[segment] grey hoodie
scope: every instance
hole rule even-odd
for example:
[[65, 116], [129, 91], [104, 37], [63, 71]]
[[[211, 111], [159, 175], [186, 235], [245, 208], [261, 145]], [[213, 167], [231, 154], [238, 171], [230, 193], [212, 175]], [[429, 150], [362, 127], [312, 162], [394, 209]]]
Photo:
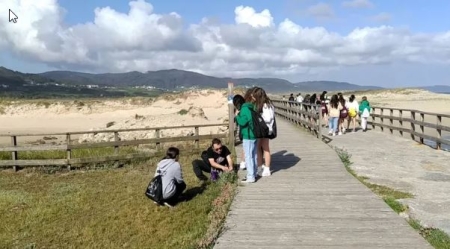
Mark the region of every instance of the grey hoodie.
[[162, 179], [162, 185], [163, 199], [169, 199], [175, 194], [176, 190], [175, 182], [180, 183], [184, 182], [181, 169], [181, 165], [176, 161], [173, 159], [163, 159], [158, 163], [157, 168], [155, 173], [155, 177], [158, 173], [158, 169], [159, 170], [161, 171]]

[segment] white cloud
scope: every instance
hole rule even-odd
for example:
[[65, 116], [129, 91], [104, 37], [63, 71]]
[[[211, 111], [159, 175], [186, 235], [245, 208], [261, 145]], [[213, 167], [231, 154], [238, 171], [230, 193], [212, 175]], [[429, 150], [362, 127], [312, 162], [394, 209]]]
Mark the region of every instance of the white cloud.
[[391, 20], [392, 18], [391, 14], [385, 12], [381, 12], [383, 13], [380, 13], [372, 17], [371, 19], [377, 22], [387, 22]]
[[374, 4], [368, 0], [351, 0], [349, 1], [345, 1], [341, 4], [345, 7], [352, 8], [370, 8], [374, 7]]
[[[428, 63], [450, 63], [450, 31], [434, 34], [416, 34], [409, 30], [386, 26], [357, 28], [346, 35], [332, 32], [322, 27], [305, 27], [288, 19], [275, 23], [269, 10], [256, 10], [251, 7], [238, 6], [235, 10], [235, 23], [226, 24], [205, 18], [199, 23], [186, 26], [181, 16], [177, 13], [163, 14], [156, 13], [151, 4], [143, 0], [131, 1], [128, 13], [122, 13], [107, 7], [94, 9], [95, 17], [92, 21], [71, 26], [65, 24], [63, 18], [65, 11], [59, 7], [56, 0], [41, 0], [38, 4], [33, 1], [8, 0], [9, 6], [20, 16], [17, 24], [8, 23], [4, 18], [0, 19], [0, 51], [9, 51], [24, 60], [41, 62], [55, 68], [101, 72], [143, 71], [175, 68], [200, 72], [214, 75], [237, 76], [287, 75], [325, 71], [330, 68], [403, 62]], [[321, 16], [326, 16], [328, 12], [324, 11]], [[317, 7], [316, 14], [321, 13]]]
[[256, 13], [254, 9], [251, 7], [238, 6], [235, 10], [235, 19], [236, 23], [241, 24], [248, 24], [252, 26], [253, 27], [268, 27], [273, 25], [273, 19], [269, 10], [265, 9], [260, 13]]
[[316, 18], [322, 19], [325, 18], [330, 18], [334, 17], [334, 12], [331, 6], [325, 3], [318, 3], [318, 4], [311, 6], [307, 9], [308, 14]]

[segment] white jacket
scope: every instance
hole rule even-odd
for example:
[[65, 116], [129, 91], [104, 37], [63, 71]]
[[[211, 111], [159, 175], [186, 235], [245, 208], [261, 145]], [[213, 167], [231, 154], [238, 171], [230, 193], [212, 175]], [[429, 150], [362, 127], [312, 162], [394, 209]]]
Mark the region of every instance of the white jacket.
[[273, 125], [275, 117], [275, 113], [273, 105], [268, 106], [267, 104], [264, 104], [261, 115], [267, 125], [269, 129], [269, 134], [272, 134], [273, 129]]

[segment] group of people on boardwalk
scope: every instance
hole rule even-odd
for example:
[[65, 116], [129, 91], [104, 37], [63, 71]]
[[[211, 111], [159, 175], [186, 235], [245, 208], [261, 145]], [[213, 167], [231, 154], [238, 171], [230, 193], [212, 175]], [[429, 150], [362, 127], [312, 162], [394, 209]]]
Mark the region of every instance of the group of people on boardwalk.
[[[235, 95], [233, 99], [233, 103], [235, 107], [235, 120], [239, 127], [239, 135], [240, 139], [243, 143], [244, 152], [240, 167], [242, 169], [247, 169], [246, 177], [241, 181], [245, 183], [255, 183], [259, 176], [271, 176], [270, 166], [271, 158], [269, 144], [270, 139], [276, 138], [276, 127], [274, 106], [263, 88], [258, 87], [254, 87], [247, 90], [244, 96], [240, 95]], [[179, 149], [175, 147], [169, 147], [165, 157], [158, 163], [154, 177], [147, 188], [146, 195], [157, 204], [170, 206], [178, 202], [182, 193], [186, 188], [186, 184], [183, 178], [181, 164], [178, 162], [180, 153]], [[192, 162], [193, 171], [198, 179], [203, 182], [208, 180], [204, 173], [210, 173], [211, 181], [216, 181], [223, 172], [235, 173], [234, 162], [231, 151], [225, 146], [219, 138], [213, 138], [208, 148], [200, 154], [200, 158]], [[258, 168], [263, 169], [258, 175]]]
[[288, 101], [291, 103], [295, 102], [303, 104], [299, 105], [302, 110], [314, 110], [310, 107], [313, 105], [320, 106], [319, 110], [316, 110], [321, 116], [324, 122], [325, 126], [329, 128], [328, 134], [332, 136], [345, 134], [350, 128], [350, 123], [352, 126], [352, 132], [356, 132], [357, 126], [357, 119], [360, 118], [362, 131], [367, 132], [367, 120], [370, 115], [371, 107], [369, 102], [366, 96], [363, 96], [359, 104], [356, 98], [353, 94], [347, 99], [342, 93], [333, 94], [330, 99], [327, 96], [327, 91], [323, 91], [318, 98], [316, 93], [311, 95], [307, 94], [304, 98], [300, 93], [295, 97], [291, 94]]

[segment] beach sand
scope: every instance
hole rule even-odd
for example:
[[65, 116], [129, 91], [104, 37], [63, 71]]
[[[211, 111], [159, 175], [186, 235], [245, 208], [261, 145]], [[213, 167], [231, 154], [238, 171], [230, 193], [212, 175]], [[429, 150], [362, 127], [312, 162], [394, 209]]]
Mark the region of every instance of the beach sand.
[[[228, 113], [227, 94], [226, 90], [192, 90], [176, 94], [161, 96], [155, 99], [131, 98], [112, 100], [100, 100], [58, 101], [52, 100], [35, 102], [29, 101], [16, 101], [0, 107], [0, 134], [25, 134], [48, 133], [59, 133], [79, 131], [88, 131], [104, 129], [121, 129], [147, 127], [156, 127], [206, 124], [227, 123]], [[359, 102], [362, 96], [367, 96], [373, 106], [412, 109], [441, 113], [450, 113], [450, 95], [432, 93], [427, 91], [414, 89], [391, 89], [359, 92], [343, 92], [347, 97], [354, 93]], [[152, 132], [137, 132], [125, 135], [122, 139], [134, 139], [155, 137]], [[108, 141], [112, 139], [111, 135], [105, 136], [101, 135], [81, 136], [79, 142], [92, 140], [101, 141]], [[176, 130], [164, 131], [163, 136], [186, 135], [193, 132], [193, 128]], [[211, 127], [200, 129], [200, 134], [220, 133], [224, 131], [224, 127]], [[34, 137], [20, 138], [18, 142], [35, 141], [43, 137]], [[0, 137], [0, 145], [10, 144], [10, 137]], [[450, 126], [450, 119], [443, 119], [443, 124]]]
[[[137, 101], [130, 99], [95, 101], [61, 103], [54, 100], [44, 105], [27, 102], [23, 103], [18, 102], [2, 107], [0, 118], [0, 134], [21, 134], [54, 133], [111, 129], [118, 129], [175, 126], [187, 125], [227, 123], [228, 117], [227, 91], [199, 90], [170, 95], [164, 95], [153, 100]], [[190, 133], [192, 129], [163, 131], [163, 136], [184, 135]], [[206, 134], [223, 132], [225, 127], [209, 127], [200, 129], [200, 134]], [[155, 135], [146, 131], [145, 137], [140, 133], [128, 134], [126, 139], [148, 138]], [[96, 137], [83, 136], [80, 140], [96, 140], [105, 141], [109, 140], [100, 134]], [[0, 145], [10, 144], [10, 137], [0, 137]], [[42, 137], [25, 137], [21, 142], [42, 139]]]

